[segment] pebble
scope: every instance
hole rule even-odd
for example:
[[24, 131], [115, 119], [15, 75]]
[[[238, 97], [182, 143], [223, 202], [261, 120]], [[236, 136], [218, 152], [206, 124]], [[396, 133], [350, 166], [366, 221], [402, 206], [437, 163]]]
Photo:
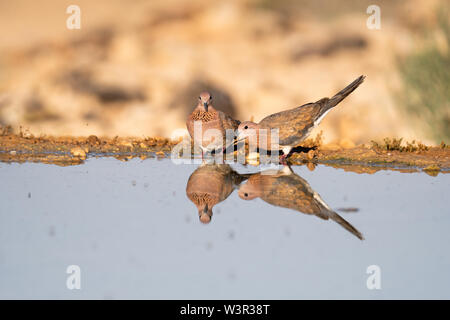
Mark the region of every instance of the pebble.
[[97, 136], [93, 135], [90, 135], [87, 140], [90, 144], [100, 144], [100, 140]]
[[84, 159], [86, 159], [86, 154], [85, 150], [80, 147], [75, 147], [71, 149], [70, 152], [73, 156], [78, 157]]

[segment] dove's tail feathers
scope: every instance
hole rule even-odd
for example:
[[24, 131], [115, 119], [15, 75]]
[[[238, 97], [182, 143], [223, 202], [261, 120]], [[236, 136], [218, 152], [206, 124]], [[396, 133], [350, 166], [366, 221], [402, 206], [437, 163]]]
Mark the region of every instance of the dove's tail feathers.
[[362, 75], [359, 77], [350, 84], [335, 95], [331, 98], [325, 98], [318, 101], [317, 103], [323, 104], [321, 114], [323, 114], [338, 104], [357, 88], [364, 80], [366, 76]]
[[331, 219], [340, 225], [348, 231], [357, 237], [361, 240], [364, 240], [364, 238], [361, 232], [359, 231], [343, 218], [335, 212], [333, 211], [329, 211], [328, 214], [330, 219]]

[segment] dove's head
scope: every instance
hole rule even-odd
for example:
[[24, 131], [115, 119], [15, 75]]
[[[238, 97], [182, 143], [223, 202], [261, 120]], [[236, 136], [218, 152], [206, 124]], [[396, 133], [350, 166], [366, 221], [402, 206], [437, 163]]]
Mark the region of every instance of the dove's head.
[[253, 122], [249, 121], [245, 121], [239, 124], [236, 134], [238, 142], [239, 141], [245, 139], [245, 138], [253, 135], [258, 134], [259, 125]]
[[248, 182], [240, 186], [238, 193], [239, 197], [244, 200], [251, 200], [256, 198], [259, 197], [259, 193], [257, 188], [252, 184]]
[[198, 210], [199, 215], [199, 219], [203, 224], [207, 224], [210, 223], [212, 216], [212, 207], [209, 207], [206, 203], [203, 207], [199, 207], [199, 212]]
[[205, 111], [208, 111], [208, 107], [211, 106], [212, 101], [212, 97], [209, 92], [205, 92], [207, 91], [200, 93], [199, 98], [198, 96], [199, 102], [198, 100], [198, 105], [203, 107]]

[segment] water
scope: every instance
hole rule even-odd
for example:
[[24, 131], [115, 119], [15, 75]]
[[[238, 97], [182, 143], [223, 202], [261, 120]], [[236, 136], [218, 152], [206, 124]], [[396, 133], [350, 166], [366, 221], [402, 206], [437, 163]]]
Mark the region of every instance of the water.
[[[293, 167], [293, 180], [272, 180], [256, 193], [276, 202], [269, 194], [284, 198], [275, 204], [290, 204], [290, 199], [310, 209], [318, 205], [310, 196], [317, 192], [323, 201], [364, 236], [363, 241], [336, 222], [271, 204], [258, 197], [252, 200], [242, 200], [235, 189], [225, 200], [214, 206], [210, 224], [201, 224], [196, 206], [186, 196], [187, 181], [197, 165], [174, 165], [168, 160], [134, 160], [123, 162], [109, 158], [89, 159], [84, 165], [65, 167], [41, 164], [0, 164], [0, 298], [21, 298], [116, 299], [120, 298], [185, 299], [257, 299], [348, 298], [369, 299], [450, 298], [450, 251], [446, 248], [450, 242], [449, 175], [443, 174], [433, 177], [423, 173], [404, 173], [380, 171], [373, 175], [352, 173], [320, 165], [312, 172], [305, 167]], [[232, 183], [247, 178], [234, 174], [232, 179], [211, 173], [197, 174], [192, 189], [220, 191], [222, 198], [232, 191]], [[68, 290], [66, 268], [76, 264], [81, 270], [81, 290]], [[369, 290], [366, 283], [368, 278], [367, 268], [372, 265], [379, 265], [381, 289]], [[233, 165], [233, 169], [241, 174], [258, 172], [258, 168]], [[296, 192], [284, 192], [298, 186], [305, 192], [300, 200]], [[338, 208], [358, 208], [357, 212], [341, 212]]]

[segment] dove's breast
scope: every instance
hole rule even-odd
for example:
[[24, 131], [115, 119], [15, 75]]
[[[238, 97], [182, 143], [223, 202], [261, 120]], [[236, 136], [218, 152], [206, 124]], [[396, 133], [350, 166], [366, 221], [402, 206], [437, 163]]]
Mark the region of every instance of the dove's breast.
[[[200, 144], [204, 148], [209, 147], [219, 146], [223, 143], [223, 139], [224, 133], [221, 120], [217, 112], [207, 112], [199, 110], [195, 110], [189, 117], [186, 124], [189, 133], [193, 140]], [[198, 132], [195, 131], [196, 125], [200, 126], [199, 127]]]

